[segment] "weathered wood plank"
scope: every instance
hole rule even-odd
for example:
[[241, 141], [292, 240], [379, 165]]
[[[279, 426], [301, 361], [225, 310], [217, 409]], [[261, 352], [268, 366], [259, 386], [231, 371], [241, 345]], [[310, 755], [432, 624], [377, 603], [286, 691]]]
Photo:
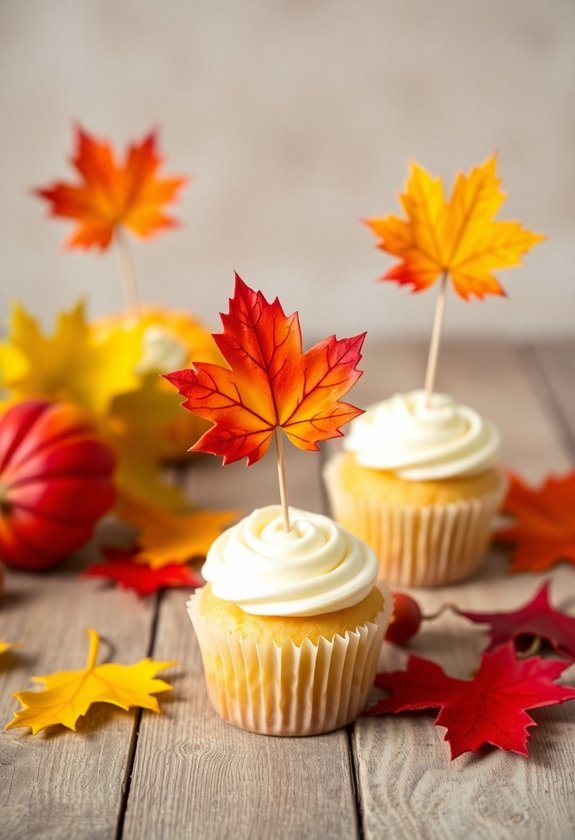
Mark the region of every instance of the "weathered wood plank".
[[542, 393], [543, 398], [548, 397], [547, 404], [557, 423], [562, 438], [571, 455], [572, 463], [575, 459], [575, 341], [563, 341], [563, 342], [543, 344], [525, 351], [523, 357], [526, 365], [533, 370], [533, 376]]
[[[127, 713], [109, 706], [97, 705], [78, 724], [77, 735], [62, 728], [33, 737], [24, 730], [0, 731], [0, 835], [14, 840], [33, 837], [54, 840], [75, 837], [97, 840], [115, 837], [137, 712]], [[0, 638], [22, 642], [22, 648], [11, 657], [4, 656], [0, 661], [0, 722], [4, 727], [18, 707], [12, 692], [30, 687], [29, 676], [83, 667], [88, 652], [87, 627], [96, 628], [103, 639], [102, 656], [129, 663], [146, 656], [154, 607], [153, 601], [142, 602], [133, 594], [108, 587], [100, 581], [77, 578], [78, 566], [70, 565], [46, 575], [7, 572], [6, 590], [0, 601]]]
[[[352, 786], [347, 735], [345, 731], [309, 738], [272, 738], [244, 732], [223, 722], [211, 708], [206, 693], [198, 647], [185, 608], [186, 596], [175, 592], [163, 595], [154, 656], [179, 659], [182, 668], [175, 695], [163, 717], [142, 720], [125, 825], [125, 838], [140, 839], [166, 837], [175, 840], [192, 836], [205, 840], [227, 838], [353, 838], [356, 834], [356, 811]], [[245, 511], [278, 501], [277, 477], [272, 453], [247, 471], [243, 463], [221, 468], [214, 458], [193, 464], [189, 480], [190, 497], [205, 505], [241, 507]], [[290, 446], [286, 452], [290, 503], [313, 510], [320, 510], [319, 457], [296, 452]]]
[[[464, 756], [450, 764], [448, 747], [442, 741], [444, 729], [435, 728], [428, 716], [361, 718], [354, 727], [353, 742], [365, 834], [368, 838], [398, 837], [440, 838], [543, 837], [570, 837], [575, 816], [575, 790], [572, 771], [575, 763], [575, 709], [572, 703], [534, 715], [545, 722], [545, 729], [533, 733], [530, 761], [494, 750], [478, 757]], [[516, 354], [506, 349], [483, 344], [446, 347], [441, 361], [438, 387], [477, 408], [496, 422], [503, 436], [503, 461], [533, 479], [552, 469], [563, 469], [568, 461], [546, 406], [540, 403]], [[429, 614], [448, 601], [472, 609], [509, 609], [526, 601], [541, 581], [534, 575], [505, 576], [503, 557], [491, 556], [480, 576], [467, 583], [432, 591], [413, 592]], [[461, 620], [448, 614], [427, 623], [411, 650], [439, 661], [450, 673], [461, 677], [468, 676], [477, 662], [484, 636]], [[399, 388], [406, 390], [421, 377], [423, 351], [395, 346], [373, 351], [368, 358], [361, 396], [367, 403], [380, 399]], [[558, 604], [575, 597], [575, 574], [564, 566], [553, 571], [553, 596]], [[384, 643], [380, 665], [387, 670], [403, 666], [406, 654]], [[573, 667], [566, 676], [573, 682], [575, 674]]]

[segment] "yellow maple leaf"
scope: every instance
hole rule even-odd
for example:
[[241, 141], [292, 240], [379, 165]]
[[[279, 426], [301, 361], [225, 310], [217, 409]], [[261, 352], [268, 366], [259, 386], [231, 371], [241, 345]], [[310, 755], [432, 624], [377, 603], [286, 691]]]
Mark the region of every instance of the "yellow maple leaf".
[[[114, 415], [132, 435], [140, 439], [139, 446], [152, 442], [160, 458], [182, 460], [191, 446], [209, 427], [208, 422], [180, 408], [180, 399], [170, 384], [158, 374], [200, 362], [222, 363], [222, 356], [207, 329], [187, 312], [146, 305], [138, 314], [137, 321], [142, 347], [142, 357], [137, 366], [142, 378], [142, 387], [137, 391], [123, 395], [114, 401]], [[112, 316], [97, 320], [92, 326], [95, 336], [103, 338], [117, 330], [127, 328], [126, 316]]]
[[135, 390], [140, 386], [140, 379], [135, 370], [141, 351], [141, 345], [131, 333], [119, 330], [100, 341], [92, 335], [86, 319], [83, 303], [79, 303], [71, 310], [60, 313], [54, 334], [50, 336], [43, 334], [37, 320], [19, 304], [14, 305], [10, 321], [8, 338], [0, 345], [0, 374], [2, 385], [9, 393], [12, 399], [35, 397], [57, 400], [69, 400], [86, 408], [93, 416], [99, 417], [106, 413], [116, 395]]
[[93, 703], [104, 702], [127, 710], [136, 706], [156, 712], [160, 711], [157, 699], [154, 695], [161, 692], [172, 690], [172, 686], [163, 680], [154, 678], [158, 672], [177, 663], [155, 661], [149, 658], [129, 666], [113, 663], [96, 664], [99, 647], [99, 636], [95, 630], [89, 629], [88, 633], [90, 644], [88, 659], [85, 667], [81, 670], [56, 672], [50, 675], [36, 676], [32, 680], [45, 686], [41, 691], [18, 691], [14, 696], [23, 706], [5, 728], [29, 727], [34, 735], [48, 727], [60, 724], [75, 732], [78, 718], [86, 714]]
[[0, 640], [0, 655], [10, 650], [20, 647], [20, 644], [18, 643], [7, 642]]
[[402, 259], [381, 278], [409, 286], [416, 292], [426, 289], [442, 276], [450, 276], [457, 293], [466, 300], [474, 295], [482, 299], [486, 294], [505, 295], [504, 290], [492, 273], [496, 269], [508, 268], [520, 264], [522, 255], [545, 237], [527, 230], [516, 221], [497, 221], [494, 217], [505, 199], [496, 170], [496, 157], [492, 157], [466, 174], [459, 173], [455, 181], [450, 200], [446, 202], [442, 180], [433, 177], [417, 163], [413, 162], [404, 193], [399, 197], [406, 214], [405, 220], [393, 215], [365, 220], [367, 224], [380, 240], [378, 248]]
[[175, 511], [183, 511], [190, 506], [181, 488], [165, 479], [155, 451], [149, 446], [141, 445], [139, 435], [132, 436], [127, 432], [119, 436], [112, 437], [111, 442], [118, 454], [115, 480], [119, 498], [117, 509], [121, 510], [124, 505], [136, 504], [152, 508], [159, 508]]
[[120, 505], [119, 514], [123, 520], [136, 527], [139, 533], [138, 537], [139, 553], [133, 558], [137, 562], [144, 563], [155, 569], [173, 563], [184, 563], [193, 558], [205, 556], [211, 544], [224, 528], [238, 518], [238, 511], [234, 510], [211, 511], [207, 510], [199, 510], [181, 514], [124, 501]]

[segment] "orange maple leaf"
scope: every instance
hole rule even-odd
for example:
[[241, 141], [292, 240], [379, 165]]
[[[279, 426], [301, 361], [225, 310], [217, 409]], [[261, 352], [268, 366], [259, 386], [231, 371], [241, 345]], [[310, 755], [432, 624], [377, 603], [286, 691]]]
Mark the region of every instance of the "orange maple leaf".
[[215, 423], [191, 449], [222, 456], [224, 465], [243, 458], [251, 465], [267, 452], [274, 429], [281, 428], [292, 443], [300, 449], [317, 450], [319, 441], [341, 436], [340, 426], [363, 412], [340, 400], [362, 373], [356, 369], [365, 334], [339, 340], [331, 335], [303, 354], [298, 314], [285, 315], [278, 299], [269, 304], [261, 292], [252, 291], [236, 273], [236, 285], [228, 314], [222, 314], [223, 333], [212, 336], [229, 367], [197, 362], [192, 368], [167, 374], [167, 378], [185, 398], [184, 407]]
[[404, 193], [399, 198], [407, 216], [405, 220], [392, 215], [382, 218], [371, 218], [365, 222], [379, 239], [378, 248], [402, 259], [381, 278], [412, 287], [413, 292], [426, 290], [442, 275], [450, 276], [456, 292], [467, 301], [474, 295], [481, 299], [487, 294], [506, 295], [492, 271], [521, 264], [520, 257], [545, 237], [525, 229], [516, 221], [495, 221], [494, 217], [505, 199], [496, 170], [496, 157], [492, 156], [467, 174], [459, 173], [455, 181], [450, 200], [445, 201], [442, 180], [433, 177], [417, 163], [413, 162]]
[[71, 162], [80, 176], [79, 184], [57, 182], [48, 188], [36, 189], [36, 194], [51, 203], [51, 215], [77, 220], [78, 224], [67, 243], [69, 248], [78, 247], [85, 248], [98, 247], [103, 250], [109, 246], [116, 230], [122, 225], [144, 238], [162, 229], [173, 227], [178, 223], [164, 212], [163, 205], [174, 200], [187, 179], [182, 177], [159, 178], [156, 173], [162, 162], [156, 147], [156, 136], [153, 131], [139, 143], [133, 143], [128, 149], [123, 163], [119, 163], [110, 144], [105, 141], [99, 141], [78, 127], [76, 134], [76, 150]]
[[559, 562], [567, 561], [575, 565], [575, 469], [560, 477], [549, 476], [541, 486], [533, 488], [524, 483], [517, 475], [510, 475], [511, 482], [507, 497], [503, 506], [503, 512], [515, 517], [515, 521], [511, 526], [498, 530], [495, 535], [496, 543], [512, 545], [510, 573], [527, 571], [538, 572], [547, 570]]
[[210, 546], [225, 527], [238, 518], [238, 510], [200, 510], [179, 514], [125, 498], [118, 504], [118, 512], [121, 519], [138, 529], [137, 545], [132, 558], [135, 563], [141, 563], [157, 569], [174, 564], [183, 564], [192, 559], [205, 556]]

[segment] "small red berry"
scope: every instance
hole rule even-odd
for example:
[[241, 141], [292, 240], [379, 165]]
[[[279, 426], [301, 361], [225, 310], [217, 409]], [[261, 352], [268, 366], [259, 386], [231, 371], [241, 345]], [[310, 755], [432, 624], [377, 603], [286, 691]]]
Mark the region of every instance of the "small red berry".
[[395, 644], [401, 645], [407, 643], [418, 631], [420, 627], [422, 619], [422, 614], [420, 608], [415, 600], [405, 593], [393, 592], [393, 610], [390, 624], [386, 634], [385, 639]]

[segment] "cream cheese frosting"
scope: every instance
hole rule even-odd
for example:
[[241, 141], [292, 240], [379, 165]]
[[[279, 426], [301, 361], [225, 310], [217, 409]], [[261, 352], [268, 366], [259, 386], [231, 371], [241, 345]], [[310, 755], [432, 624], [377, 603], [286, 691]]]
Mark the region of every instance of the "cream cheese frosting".
[[143, 355], [136, 367], [136, 372], [141, 375], [153, 373], [160, 373], [181, 368], [186, 362], [188, 353], [184, 343], [169, 331], [158, 325], [152, 325], [145, 330], [142, 337], [143, 349]]
[[500, 445], [500, 436], [495, 426], [472, 409], [458, 403], [446, 394], [433, 393], [428, 403], [425, 391], [419, 390], [395, 395], [371, 407], [360, 417], [353, 421], [344, 443], [347, 450], [353, 452], [359, 464], [366, 467], [392, 471], [402, 479], [420, 481], [476, 475], [489, 469], [496, 463]]
[[233, 602], [247, 613], [258, 615], [291, 616], [313, 616], [339, 610], [360, 602], [372, 589], [378, 574], [378, 561], [372, 549], [327, 517], [290, 507], [290, 532], [284, 530], [281, 506], [275, 505], [258, 509], [219, 536], [209, 549], [202, 571], [204, 578], [209, 582], [216, 597]]

